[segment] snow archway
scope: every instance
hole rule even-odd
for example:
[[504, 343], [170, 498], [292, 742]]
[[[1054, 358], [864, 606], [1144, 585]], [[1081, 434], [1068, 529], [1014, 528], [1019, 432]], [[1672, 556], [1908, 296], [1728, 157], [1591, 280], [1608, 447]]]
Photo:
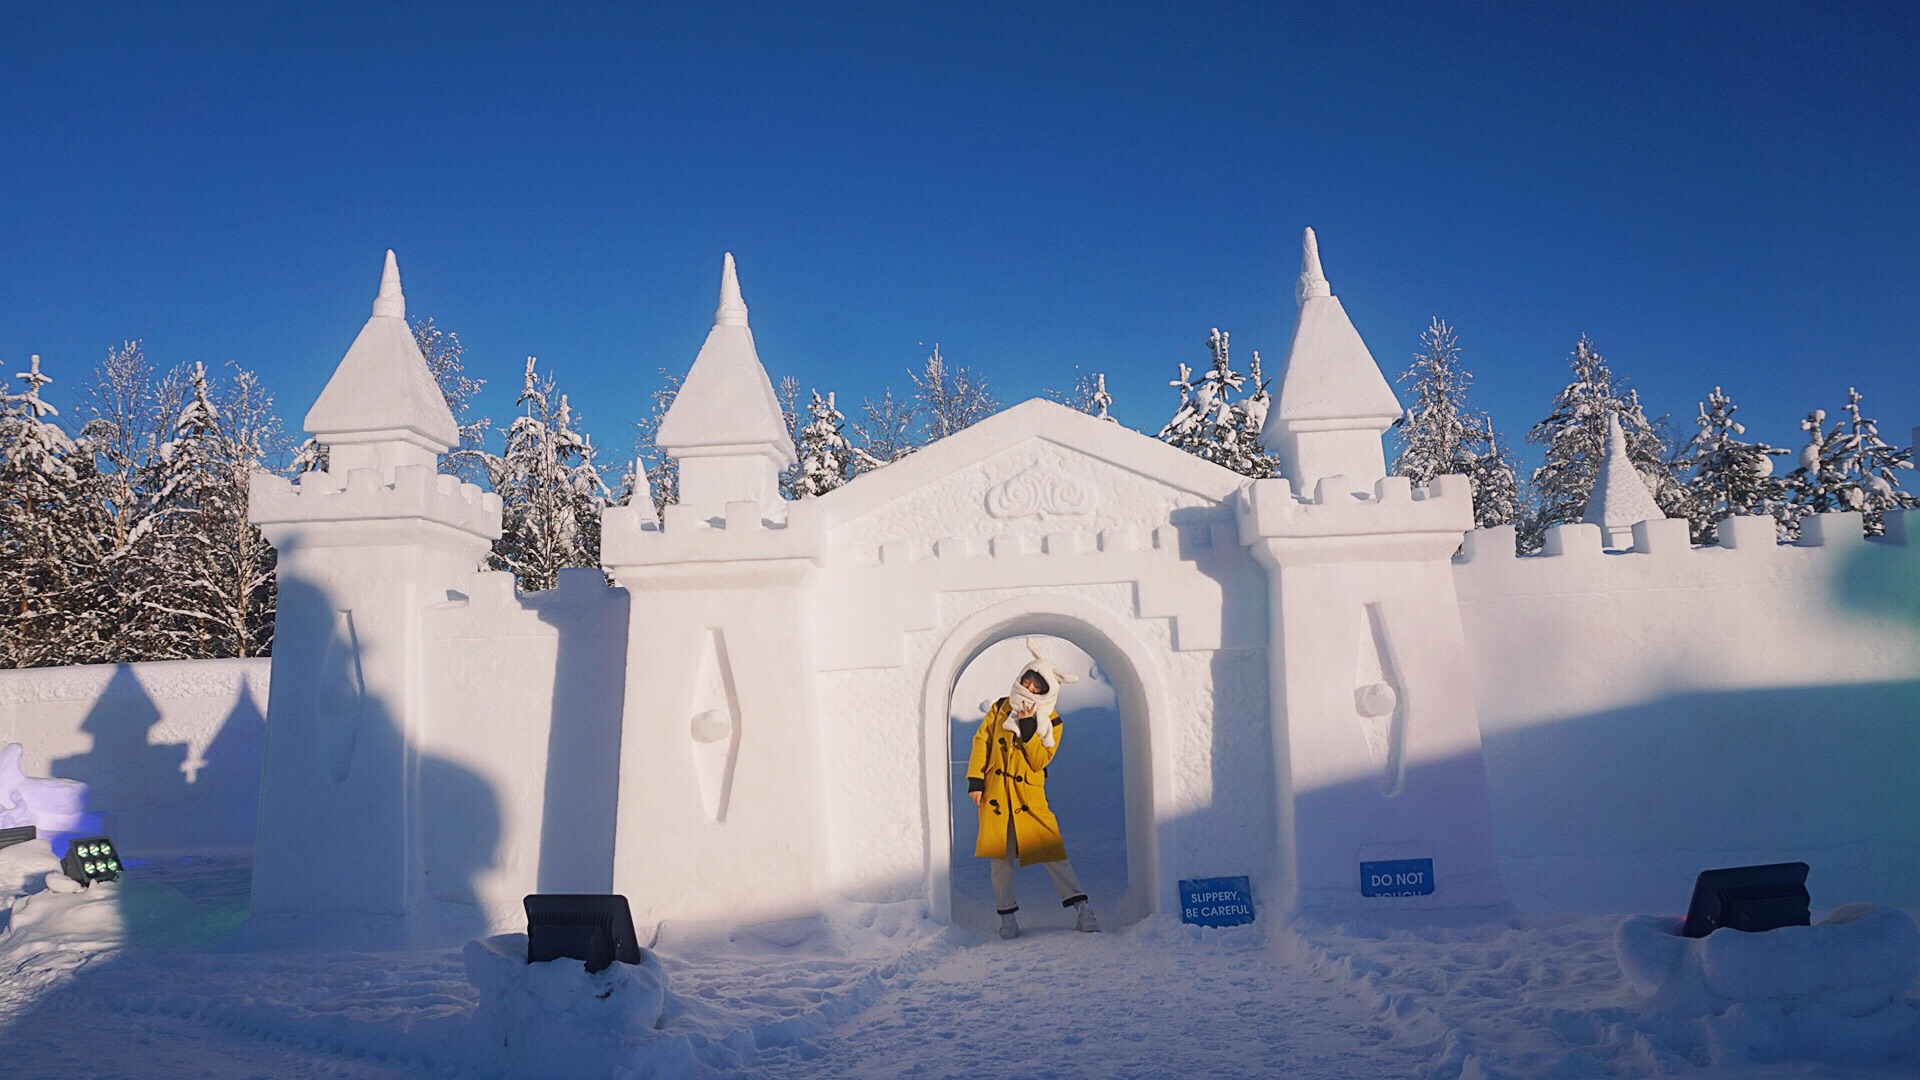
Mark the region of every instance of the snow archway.
[[923, 694], [927, 895], [935, 919], [952, 920], [952, 813], [948, 755], [951, 694], [962, 670], [991, 645], [1010, 636], [1039, 635], [1065, 638], [1081, 648], [1105, 671], [1114, 689], [1120, 714], [1128, 869], [1126, 893], [1111, 905], [1116, 920], [1132, 921], [1173, 905], [1173, 882], [1163, 882], [1159, 873], [1160, 819], [1155, 808], [1169, 805], [1170, 777], [1154, 745], [1153, 720], [1165, 710], [1164, 679], [1151, 651], [1121, 620], [1099, 605], [1070, 596], [1035, 593], [1001, 602], [974, 614], [955, 627], [935, 653], [923, 677]]

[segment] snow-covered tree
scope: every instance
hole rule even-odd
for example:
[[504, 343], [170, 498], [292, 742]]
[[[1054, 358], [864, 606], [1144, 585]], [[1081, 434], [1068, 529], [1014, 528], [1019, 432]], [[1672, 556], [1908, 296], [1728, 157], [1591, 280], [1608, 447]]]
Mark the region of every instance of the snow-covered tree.
[[963, 366], [950, 365], [940, 352], [937, 343], [921, 370], [908, 373], [914, 387], [914, 396], [924, 427], [918, 444], [923, 445], [945, 437], [974, 424], [999, 409], [999, 404], [982, 377]]
[[7, 609], [0, 613], [0, 661], [11, 668], [68, 662], [67, 643], [70, 638], [69, 612], [75, 609], [73, 566], [66, 556], [82, 515], [76, 512], [75, 444], [54, 420], [59, 412], [41, 397], [41, 389], [53, 381], [40, 370], [40, 356], [32, 355], [27, 371], [17, 373], [25, 388], [17, 395], [0, 383], [0, 591]]
[[1070, 390], [1048, 390], [1043, 393], [1049, 399], [1100, 419], [1118, 422], [1109, 412], [1113, 398], [1107, 389], [1104, 372], [1080, 373], [1076, 368], [1076, 377]]
[[[1228, 334], [1214, 328], [1208, 336], [1211, 365], [1196, 381], [1191, 370], [1184, 362], [1178, 366], [1178, 376], [1168, 384], [1180, 392], [1180, 402], [1172, 418], [1161, 430], [1158, 437], [1170, 444], [1249, 477], [1262, 478], [1278, 475], [1278, 459], [1259, 447], [1258, 439], [1271, 401], [1258, 353], [1253, 353], [1249, 373], [1244, 375], [1232, 369]], [[1240, 401], [1234, 397], [1251, 379], [1253, 389]]]
[[69, 552], [86, 596], [76, 598], [83, 615], [71, 636], [72, 663], [133, 662], [160, 647], [147, 639], [160, 633], [146, 599], [161, 586], [153, 565], [160, 552], [159, 529], [164, 509], [156, 496], [159, 447], [169, 439], [182, 402], [178, 399], [185, 380], [178, 371], [161, 380], [146, 358], [139, 342], [129, 341], [110, 351], [81, 395], [86, 417], [78, 438], [81, 499], [88, 520]]
[[560, 568], [599, 566], [600, 513], [611, 498], [595, 463], [595, 453], [589, 438], [578, 430], [567, 398], [557, 392], [554, 379], [536, 374], [536, 358], [528, 357], [519, 405], [522, 411], [508, 428], [504, 453], [486, 459], [492, 488], [502, 499], [503, 533], [487, 560], [490, 568], [514, 571], [524, 591], [554, 588]]
[[1850, 386], [1844, 419], [1836, 421], [1830, 430], [1825, 430], [1826, 411], [1814, 409], [1800, 425], [1810, 438], [1798, 454], [1798, 466], [1784, 480], [1790, 502], [1791, 525], [1796, 533], [1801, 515], [1831, 511], [1858, 511], [1865, 515], [1867, 535], [1882, 535], [1885, 511], [1920, 505], [1914, 496], [1900, 490], [1898, 471], [1912, 469], [1913, 448], [1892, 447], [1879, 436], [1876, 421], [1863, 415], [1860, 405], [1863, 395]]
[[464, 346], [455, 332], [441, 328], [430, 318], [409, 320], [411, 332], [454, 417], [459, 435], [459, 444], [440, 459], [438, 472], [457, 476], [467, 483], [484, 484], [487, 479], [485, 439], [492, 426], [490, 418], [472, 416], [475, 401], [486, 381], [466, 375], [464, 367]]
[[1518, 523], [1523, 513], [1515, 460], [1503, 439], [1495, 430], [1491, 419], [1483, 416], [1476, 442], [1465, 451], [1462, 470], [1472, 481], [1475, 528], [1488, 528]]
[[[680, 388], [682, 377], [662, 368], [658, 373], [663, 383], [651, 393], [652, 407], [650, 413], [635, 422], [636, 434], [635, 459], [639, 472], [645, 475], [647, 488], [658, 511], [678, 501], [678, 461], [660, 450], [656, 443], [657, 433]], [[630, 492], [639, 486], [630, 479], [625, 485]]]
[[821, 495], [838, 487], [854, 475], [857, 453], [844, 435], [845, 417], [836, 409], [833, 391], [829, 392], [824, 400], [816, 389], [807, 408], [808, 423], [799, 429], [797, 475], [791, 487], [795, 498]]
[[143, 646], [143, 659], [175, 659], [228, 655], [236, 643], [226, 640], [223, 595], [214, 537], [228, 532], [228, 521], [245, 518], [244, 494], [235, 491], [227, 459], [228, 449], [219, 408], [214, 404], [204, 364], [195, 363], [187, 374], [189, 393], [173, 423], [169, 438], [159, 446], [153, 473], [154, 497], [159, 509], [156, 544], [145, 571], [153, 575], [152, 589], [144, 594], [144, 626], [150, 636]]
[[1549, 526], [1580, 521], [1606, 453], [1609, 415], [1618, 415], [1627, 439], [1629, 455], [1661, 509], [1670, 516], [1684, 517], [1685, 494], [1670, 458], [1670, 442], [1644, 413], [1636, 393], [1615, 378], [1607, 363], [1583, 334], [1569, 358], [1574, 378], [1555, 396], [1552, 412], [1529, 431], [1527, 441], [1545, 447], [1544, 463], [1534, 470], [1529, 483], [1532, 506], [1521, 527], [1522, 550], [1538, 550]]
[[1450, 326], [1436, 317], [1421, 336], [1421, 349], [1399, 380], [1410, 384], [1412, 402], [1395, 425], [1402, 445], [1389, 470], [1393, 475], [1406, 476], [1417, 485], [1428, 485], [1438, 475], [1459, 474], [1473, 478], [1476, 528], [1514, 523], [1519, 513], [1517, 482], [1511, 455], [1502, 444], [1488, 416], [1468, 403], [1466, 393], [1473, 378], [1461, 363], [1457, 336]]
[[861, 408], [862, 419], [853, 425], [858, 441], [857, 471], [862, 473], [903, 458], [922, 444], [915, 434], [920, 412], [912, 400], [896, 399], [889, 388], [878, 401], [871, 398], [864, 399]]
[[1685, 472], [1685, 509], [1694, 543], [1707, 544], [1715, 539], [1717, 522], [1733, 515], [1767, 515], [1788, 521], [1786, 485], [1777, 474], [1772, 458], [1788, 451], [1742, 438], [1747, 428], [1733, 417], [1738, 407], [1716, 386], [1699, 408], [1698, 429], [1679, 455]]

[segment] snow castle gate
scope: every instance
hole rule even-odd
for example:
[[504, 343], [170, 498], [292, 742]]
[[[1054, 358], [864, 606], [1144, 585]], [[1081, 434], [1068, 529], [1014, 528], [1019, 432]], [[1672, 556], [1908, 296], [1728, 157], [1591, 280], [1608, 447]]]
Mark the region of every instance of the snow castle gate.
[[[729, 256], [714, 325], [659, 431], [658, 445], [680, 463], [679, 501], [656, 518], [649, 499], [605, 511], [602, 559], [628, 600], [611, 864], [574, 869], [629, 896], [637, 919], [777, 920], [808, 915], [834, 896], [876, 901], [924, 897], [944, 919], [950, 896], [949, 707], [958, 673], [995, 640], [1037, 632], [1073, 640], [1109, 673], [1121, 711], [1129, 887], [1124, 898], [1095, 897], [1123, 918], [1174, 908], [1179, 878], [1248, 873], [1270, 906], [1357, 906], [1361, 859], [1433, 858], [1437, 890], [1393, 904], [1479, 907], [1504, 900], [1492, 853], [1485, 772], [1451, 558], [1472, 521], [1464, 478], [1417, 491], [1385, 473], [1381, 436], [1400, 406], [1324, 279], [1309, 232], [1297, 296], [1301, 314], [1262, 436], [1287, 478], [1252, 481], [1149, 437], [1043, 400], [1022, 403], [820, 497], [785, 502], [776, 479], [795, 454], [756, 348]], [[316, 602], [283, 606], [271, 702], [255, 911], [414, 913], [430, 890], [401, 881], [432, 866], [434, 801], [405, 764], [421, 745], [465, 745], [509, 773], [525, 724], [494, 740], [452, 739], [428, 720], [442, 677], [423, 668], [422, 611], [499, 592], [491, 576], [459, 572], [498, 528], [498, 501], [431, 478], [431, 455], [450, 446], [452, 426], [405, 331], [392, 265], [381, 304], [307, 420], [345, 478], [257, 485], [255, 513]], [[312, 686], [337, 668], [350, 696], [380, 693], [383, 738], [363, 751], [394, 760], [345, 766], [324, 752], [343, 694]], [[358, 848], [339, 827], [407, 830], [410, 864], [349, 888], [322, 881], [354, 864]], [[500, 868], [476, 881], [471, 900], [505, 923], [536, 879]], [[503, 805], [503, 851], [552, 842]], [[372, 815], [345, 791], [372, 767], [378, 794]], [[303, 869], [267, 853], [297, 836]]]

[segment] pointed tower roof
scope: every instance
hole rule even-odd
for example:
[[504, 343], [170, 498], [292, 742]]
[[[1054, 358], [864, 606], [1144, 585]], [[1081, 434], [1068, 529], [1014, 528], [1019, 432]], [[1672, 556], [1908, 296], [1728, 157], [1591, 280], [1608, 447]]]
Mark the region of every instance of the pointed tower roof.
[[1582, 522], [1601, 525], [1605, 538], [1605, 545], [1611, 549], [1632, 545], [1632, 525], [1648, 520], [1663, 520], [1666, 516], [1658, 506], [1639, 471], [1632, 464], [1625, 435], [1617, 414], [1609, 414], [1608, 447], [1582, 517]]
[[1401, 414], [1401, 405], [1333, 291], [1322, 270], [1315, 232], [1308, 227], [1303, 234], [1302, 270], [1295, 287], [1299, 316], [1279, 380], [1266, 431], [1273, 430], [1273, 422], [1374, 421], [1354, 424], [1315, 424], [1320, 428], [1373, 427], [1383, 429]]
[[456, 422], [405, 321], [405, 303], [394, 253], [387, 251], [381, 285], [370, 316], [302, 423], [306, 431], [324, 443], [392, 441], [409, 443], [441, 453], [459, 444]]
[[658, 430], [655, 444], [678, 457], [680, 451], [725, 447], [763, 447], [789, 465], [797, 458], [769, 377], [758, 357], [731, 253], [725, 255], [715, 322]]

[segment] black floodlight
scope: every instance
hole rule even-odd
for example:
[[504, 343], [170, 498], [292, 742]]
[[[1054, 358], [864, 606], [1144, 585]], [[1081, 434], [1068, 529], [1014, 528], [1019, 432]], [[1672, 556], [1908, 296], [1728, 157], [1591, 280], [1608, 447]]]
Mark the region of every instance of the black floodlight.
[[37, 838], [37, 830], [35, 826], [28, 825], [12, 828], [0, 829], [0, 850], [5, 848]]
[[1810, 925], [1810, 896], [1804, 885], [1810, 868], [1804, 861], [1709, 870], [1701, 873], [1697, 878], [1682, 934], [1687, 937], [1704, 937], [1721, 927], [1756, 933], [1787, 926]]
[[599, 972], [615, 961], [638, 965], [642, 958], [626, 897], [616, 894], [533, 894], [523, 898], [528, 922], [528, 964], [567, 958], [584, 960], [587, 972]]
[[75, 840], [70, 844], [68, 852], [62, 861], [62, 868], [67, 875], [84, 886], [100, 881], [114, 881], [120, 877], [122, 866], [111, 840], [103, 836]]

